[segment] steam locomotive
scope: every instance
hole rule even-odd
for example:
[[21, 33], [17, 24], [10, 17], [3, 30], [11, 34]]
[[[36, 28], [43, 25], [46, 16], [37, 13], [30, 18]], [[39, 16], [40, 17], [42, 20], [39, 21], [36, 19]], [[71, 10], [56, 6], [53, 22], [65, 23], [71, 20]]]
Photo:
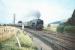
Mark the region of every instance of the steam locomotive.
[[32, 29], [42, 30], [43, 28], [43, 20], [39, 19], [34, 19], [36, 20], [32, 20], [28, 22], [25, 22], [24, 26]]

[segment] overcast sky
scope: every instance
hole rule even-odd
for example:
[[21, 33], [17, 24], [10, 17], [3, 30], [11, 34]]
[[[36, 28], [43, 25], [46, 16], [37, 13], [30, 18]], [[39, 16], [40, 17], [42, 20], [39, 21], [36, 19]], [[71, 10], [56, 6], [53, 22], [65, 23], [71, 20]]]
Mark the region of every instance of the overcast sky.
[[26, 16], [31, 12], [33, 11], [36, 12], [34, 11], [39, 11], [41, 15], [41, 17], [40, 18], [45, 21], [43, 22], [46, 24], [56, 21], [63, 20], [70, 18], [72, 14], [74, 9], [75, 9], [75, 0], [0, 0], [0, 23], [12, 23], [13, 21], [13, 15], [15, 12], [16, 16], [16, 23], [18, 20], [27, 21], [33, 19], [33, 17]]

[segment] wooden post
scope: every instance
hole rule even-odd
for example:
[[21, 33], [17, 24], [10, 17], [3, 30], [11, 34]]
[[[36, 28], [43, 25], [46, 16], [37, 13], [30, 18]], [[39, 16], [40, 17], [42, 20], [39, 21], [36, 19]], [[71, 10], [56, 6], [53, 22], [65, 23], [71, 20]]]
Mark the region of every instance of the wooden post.
[[24, 30], [24, 23], [22, 23], [22, 30]]

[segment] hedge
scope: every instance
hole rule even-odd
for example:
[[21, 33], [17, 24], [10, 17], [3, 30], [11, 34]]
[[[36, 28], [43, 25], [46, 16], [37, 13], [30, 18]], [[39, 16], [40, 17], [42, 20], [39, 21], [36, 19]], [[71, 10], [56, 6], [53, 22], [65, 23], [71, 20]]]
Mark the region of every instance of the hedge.
[[75, 26], [65, 26], [64, 28], [64, 32], [71, 33], [75, 33]]
[[59, 32], [63, 33], [64, 31], [64, 25], [61, 25], [57, 27], [57, 32]]

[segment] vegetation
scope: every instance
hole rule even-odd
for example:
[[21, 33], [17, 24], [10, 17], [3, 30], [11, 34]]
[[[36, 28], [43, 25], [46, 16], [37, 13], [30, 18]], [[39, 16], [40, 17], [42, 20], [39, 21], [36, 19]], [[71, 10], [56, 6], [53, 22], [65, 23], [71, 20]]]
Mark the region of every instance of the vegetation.
[[64, 31], [64, 32], [71, 33], [75, 33], [75, 26], [65, 26]]
[[[32, 39], [27, 35], [27, 32], [23, 32], [22, 30], [18, 29], [18, 28], [10, 27], [8, 26], [8, 27], [6, 26], [7, 28], [6, 28], [6, 31], [8, 31], [8, 34], [11, 31], [11, 29], [14, 29], [13, 32], [11, 32], [11, 36], [14, 32], [15, 31], [17, 34], [16, 36], [13, 36], [9, 38], [7, 40], [4, 40], [2, 42], [0, 42], [0, 50], [37, 50], [37, 47], [36, 47], [33, 45]], [[21, 48], [19, 46], [17, 39], [16, 39], [16, 36], [17, 36], [21, 45]], [[3, 30], [3, 28], [5, 29], [5, 27], [1, 27], [2, 30]], [[3, 31], [3, 34], [5, 34], [6, 35], [5, 32]], [[10, 36], [9, 34], [8, 37]], [[5, 36], [4, 39], [5, 39]], [[0, 35], [1, 36], [1, 34]], [[8, 30], [9, 30], [9, 31]], [[1, 38], [1, 37], [0, 38]]]
[[63, 25], [59, 25], [57, 29], [57, 33], [58, 32], [64, 33], [62, 32], [66, 33], [73, 34], [75, 33], [75, 26], [64, 23]]
[[57, 27], [57, 32], [62, 32], [73, 33], [74, 35], [75, 31], [75, 9], [74, 11], [71, 18], [69, 18], [67, 22], [66, 21], [63, 25], [59, 25], [58, 29]]
[[70, 17], [66, 23], [68, 23], [70, 25], [75, 26], [75, 9], [74, 11], [71, 18]]
[[64, 31], [64, 25], [61, 25], [57, 27], [57, 32], [59, 32], [63, 33]]

